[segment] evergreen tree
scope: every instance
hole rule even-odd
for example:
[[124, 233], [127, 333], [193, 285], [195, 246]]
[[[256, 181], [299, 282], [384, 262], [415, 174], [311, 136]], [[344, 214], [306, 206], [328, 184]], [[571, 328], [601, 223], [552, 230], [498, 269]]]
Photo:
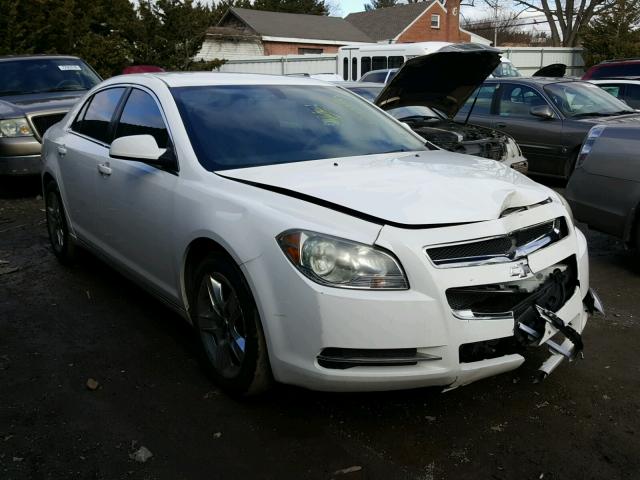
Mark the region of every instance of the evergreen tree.
[[582, 43], [585, 50], [585, 60], [588, 67], [605, 59], [636, 57], [640, 56], [640, 0], [617, 0], [612, 5], [596, 17], [592, 21], [582, 34]]

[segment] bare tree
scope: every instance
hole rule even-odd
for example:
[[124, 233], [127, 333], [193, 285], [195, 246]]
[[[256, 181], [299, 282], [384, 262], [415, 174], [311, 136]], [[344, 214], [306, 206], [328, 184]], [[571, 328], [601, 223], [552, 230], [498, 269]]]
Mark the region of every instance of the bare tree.
[[589, 23], [594, 16], [599, 14], [611, 4], [613, 0], [514, 0], [515, 5], [530, 11], [532, 10], [545, 16], [550, 28], [552, 44], [555, 46], [564, 46], [573, 47], [577, 45], [579, 39], [578, 35]]

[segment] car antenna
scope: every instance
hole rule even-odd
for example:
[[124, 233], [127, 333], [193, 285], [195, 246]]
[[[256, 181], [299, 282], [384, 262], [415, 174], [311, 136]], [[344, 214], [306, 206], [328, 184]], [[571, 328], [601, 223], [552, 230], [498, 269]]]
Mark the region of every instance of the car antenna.
[[470, 116], [475, 105], [480, 92], [481, 87], [478, 87], [478, 89], [471, 106], [467, 115], [465, 119], [464, 124], [465, 125], [467, 124]]

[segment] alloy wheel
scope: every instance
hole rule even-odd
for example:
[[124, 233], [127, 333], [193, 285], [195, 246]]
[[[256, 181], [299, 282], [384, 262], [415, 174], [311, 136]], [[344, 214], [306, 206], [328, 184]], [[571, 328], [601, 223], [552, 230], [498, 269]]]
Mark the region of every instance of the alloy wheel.
[[216, 371], [225, 378], [233, 378], [238, 375], [245, 357], [246, 339], [246, 326], [245, 319], [237, 293], [227, 278], [218, 272], [214, 272], [204, 275], [199, 289], [197, 310], [199, 332], [207, 355]]

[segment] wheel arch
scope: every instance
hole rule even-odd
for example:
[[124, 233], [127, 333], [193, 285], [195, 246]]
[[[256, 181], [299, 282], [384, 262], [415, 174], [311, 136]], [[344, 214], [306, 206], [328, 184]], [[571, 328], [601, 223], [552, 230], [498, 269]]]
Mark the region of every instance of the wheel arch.
[[183, 301], [189, 322], [192, 322], [191, 315], [189, 292], [191, 291], [192, 283], [195, 269], [199, 262], [208, 254], [212, 252], [220, 253], [226, 256], [237, 265], [240, 265], [238, 258], [234, 255], [223, 245], [209, 236], [198, 236], [190, 241], [185, 250], [183, 257], [181, 268], [181, 286]]

